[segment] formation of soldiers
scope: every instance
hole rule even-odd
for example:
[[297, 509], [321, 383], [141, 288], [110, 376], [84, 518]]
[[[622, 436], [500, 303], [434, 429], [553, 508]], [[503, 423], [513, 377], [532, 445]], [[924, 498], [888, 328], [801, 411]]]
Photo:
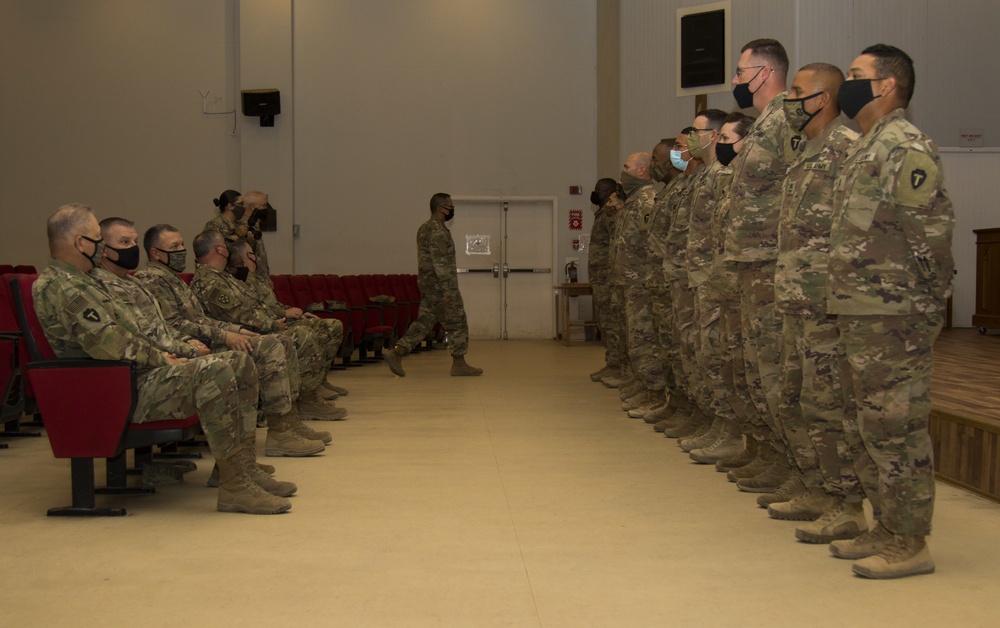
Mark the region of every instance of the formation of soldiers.
[[[49, 218], [47, 227], [52, 262], [39, 276], [33, 287], [34, 305], [47, 338], [58, 356], [134, 360], [138, 369], [138, 399], [132, 420], [139, 422], [182, 419], [197, 413], [216, 464], [208, 484], [218, 488], [217, 509], [226, 512], [273, 514], [289, 511], [296, 484], [274, 479], [275, 467], [256, 462], [256, 427], [266, 426], [265, 456], [312, 456], [323, 452], [333, 435], [307, 426], [302, 419], [340, 420], [348, 413], [332, 401], [349, 392], [327, 381], [329, 370], [344, 333], [341, 321], [321, 318], [278, 302], [261, 260], [266, 258], [261, 237], [245, 217], [247, 198], [229, 190], [215, 201], [221, 212], [192, 243], [198, 267], [190, 286], [180, 277], [187, 265], [187, 248], [178, 229], [162, 223], [146, 229], [141, 245], [147, 255], [147, 266], [135, 273], [140, 261], [140, 239], [132, 221], [112, 216], [99, 222], [88, 207], [77, 204], [62, 206]], [[149, 479], [179, 478], [190, 467], [162, 464]], [[247, 193], [260, 207], [268, 207], [266, 195]]]
[[[896, 47], [880, 44], [864, 49], [845, 73], [827, 62], [802, 66], [787, 87], [788, 57], [780, 42], [761, 38], [743, 46], [732, 85], [738, 107], [759, 111], [757, 119], [713, 109], [701, 111], [673, 143], [628, 156], [619, 180], [600, 179], [591, 198], [596, 207], [589, 264], [596, 316], [607, 345], [605, 366], [590, 377], [620, 391], [624, 410], [677, 441], [695, 462], [712, 464], [741, 490], [760, 494], [756, 502], [775, 519], [801, 521], [794, 534], [801, 543], [827, 543], [833, 556], [853, 560], [853, 573], [870, 578], [897, 578], [935, 570], [925, 537], [930, 533], [934, 499], [933, 459], [929, 434], [931, 353], [952, 288], [952, 207], [944, 188], [940, 156], [934, 143], [904, 118], [915, 81], [912, 59]], [[844, 125], [841, 113], [858, 124], [860, 134]], [[862, 506], [867, 498], [874, 517], [870, 525]]]

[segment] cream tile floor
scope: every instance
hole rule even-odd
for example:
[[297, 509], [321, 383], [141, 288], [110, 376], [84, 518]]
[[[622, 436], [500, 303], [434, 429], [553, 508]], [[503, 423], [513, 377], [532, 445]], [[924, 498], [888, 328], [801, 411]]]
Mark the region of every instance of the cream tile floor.
[[53, 459], [45, 440], [12, 440], [0, 454], [0, 574], [0, 624], [7, 626], [94, 626], [113, 622], [141, 626], [790, 626], [997, 626], [1000, 620], [996, 583], [1000, 570], [1000, 506], [946, 485], [940, 485], [932, 548], [939, 571], [933, 575], [880, 583], [852, 577], [849, 563], [831, 557], [825, 547], [796, 543], [793, 523], [775, 521], [712, 469], [691, 463], [675, 444], [621, 413], [616, 393], [589, 381], [587, 374], [599, 366], [601, 351], [594, 345], [566, 347], [551, 341], [473, 342], [469, 362], [487, 369], [482, 378], [449, 378], [446, 351], [406, 357], [407, 378], [393, 378], [383, 364], [334, 373], [332, 380], [352, 390], [341, 402], [351, 413], [348, 421], [321, 426], [332, 430], [336, 440], [324, 455], [311, 459], [274, 459], [281, 477], [300, 486], [291, 513], [266, 518], [215, 512], [213, 490], [204, 487], [212, 463], [206, 458], [182, 485], [164, 487], [154, 496], [98, 499], [128, 507], [131, 516], [120, 519], [64, 519], [44, 517], [47, 507], [69, 503], [68, 461]]

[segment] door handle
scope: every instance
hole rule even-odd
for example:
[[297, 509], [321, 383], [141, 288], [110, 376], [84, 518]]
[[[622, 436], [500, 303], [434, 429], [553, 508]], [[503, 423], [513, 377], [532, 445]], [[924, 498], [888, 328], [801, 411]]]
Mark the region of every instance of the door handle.
[[494, 279], [499, 277], [499, 264], [495, 263], [492, 268], [493, 275]]
[[510, 270], [509, 266], [505, 261], [502, 266], [503, 270], [503, 277], [506, 278], [508, 277]]

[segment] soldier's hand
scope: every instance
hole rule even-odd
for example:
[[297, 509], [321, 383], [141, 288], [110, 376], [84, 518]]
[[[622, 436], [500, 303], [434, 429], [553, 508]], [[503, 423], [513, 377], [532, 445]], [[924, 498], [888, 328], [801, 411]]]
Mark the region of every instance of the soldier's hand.
[[260, 335], [258, 333], [251, 330], [245, 328], [241, 328], [239, 332], [240, 335], [250, 337], [256, 336]]
[[211, 353], [210, 349], [203, 343], [199, 340], [195, 339], [187, 340], [187, 344], [195, 348], [199, 356], [205, 356]]
[[163, 354], [169, 366], [176, 366], [187, 362], [187, 358], [179, 358], [174, 354], [164, 352]]
[[253, 348], [246, 336], [231, 332], [226, 332], [225, 343], [229, 349], [239, 351], [244, 351], [249, 353], [253, 353]]
[[235, 230], [235, 234], [240, 238], [246, 237], [248, 230], [248, 226], [245, 224], [239, 224]]
[[286, 323], [286, 319], [284, 318], [279, 318], [281, 319], [277, 319], [276, 323], [277, 325], [279, 330], [284, 331], [288, 329], [288, 325]]
[[285, 315], [286, 319], [297, 319], [302, 317], [303, 313], [302, 309], [295, 307], [285, 310]]
[[314, 319], [319, 318], [316, 314], [306, 312], [308, 313], [303, 313], [302, 318], [309, 319]]

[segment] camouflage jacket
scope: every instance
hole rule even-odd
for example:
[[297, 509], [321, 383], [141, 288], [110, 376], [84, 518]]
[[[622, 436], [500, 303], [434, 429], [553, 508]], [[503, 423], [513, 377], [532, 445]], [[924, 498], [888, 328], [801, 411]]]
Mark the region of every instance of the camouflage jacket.
[[750, 262], [777, 259], [777, 228], [783, 182], [788, 167], [800, 147], [802, 136], [791, 129], [784, 114], [783, 105], [787, 92], [783, 92], [772, 100], [752, 125], [744, 140], [743, 146], [731, 165], [733, 172], [731, 209], [729, 213], [724, 258], [729, 261]]
[[215, 346], [225, 345], [225, 332], [239, 333], [241, 326], [213, 319], [206, 315], [204, 310], [187, 285], [177, 274], [160, 264], [148, 263], [144, 269], [136, 273], [134, 277], [156, 300], [167, 323], [180, 333], [191, 337], [206, 338]]
[[276, 318], [271, 316], [258, 297], [257, 292], [245, 282], [240, 281], [229, 273], [204, 264], [199, 264], [190, 285], [191, 292], [198, 298], [206, 312], [213, 318], [251, 328], [255, 331], [262, 334], [280, 331], [280, 326]]
[[[203, 231], [215, 230], [219, 232], [227, 242], [236, 240], [241, 238], [237, 234], [237, 227], [248, 225], [245, 217], [234, 223], [228, 221], [222, 213], [218, 213], [214, 218], [205, 224]], [[257, 259], [256, 263], [257, 267], [254, 274], [269, 281], [269, 267], [266, 250], [262, 239], [256, 239], [250, 230], [242, 237], [249, 243]]]
[[197, 350], [186, 342], [188, 339], [168, 326], [154, 297], [150, 294], [131, 277], [121, 278], [109, 271], [101, 268], [96, 268], [89, 273], [112, 295], [122, 307], [126, 309], [137, 322], [144, 335], [164, 350], [179, 357], [193, 358], [198, 356]]
[[607, 285], [610, 262], [610, 242], [613, 232], [615, 219], [609, 213], [606, 207], [599, 207], [595, 213], [593, 225], [591, 230], [590, 247], [588, 255], [588, 279], [592, 284]]
[[951, 247], [954, 221], [952, 204], [945, 191], [940, 156], [934, 143], [904, 118], [904, 110], [898, 109], [879, 120], [851, 149], [835, 184], [827, 292], [829, 313], [856, 315], [942, 314], [947, 297], [951, 296], [954, 264]]
[[269, 281], [266, 281], [255, 273], [248, 276], [246, 284], [250, 289], [254, 291], [261, 306], [266, 312], [269, 315], [276, 319], [285, 317], [285, 311], [289, 308], [279, 302]]
[[775, 294], [778, 311], [786, 314], [803, 313], [822, 315], [826, 314], [826, 284], [834, 184], [848, 150], [858, 137], [856, 132], [843, 125], [838, 116], [813, 138], [805, 141], [803, 150], [790, 165], [784, 186], [780, 215], [778, 241], [778, 256], [775, 274]]
[[35, 310], [46, 336], [56, 355], [66, 358], [89, 357], [101, 360], [134, 360], [141, 372], [168, 364], [163, 348], [158, 346], [141, 332], [140, 325], [94, 277], [63, 261], [53, 260], [33, 284], [32, 293]]
[[656, 190], [653, 184], [650, 182], [641, 186], [629, 195], [620, 213], [610, 257], [609, 285], [631, 285], [644, 282], [647, 276], [646, 259], [648, 230], [650, 226]]
[[675, 210], [674, 198], [687, 187], [689, 177], [685, 173], [681, 173], [670, 181], [655, 197], [647, 240], [647, 273], [646, 280], [648, 284], [659, 286], [665, 285], [665, 281], [663, 265], [667, 250], [666, 240]]
[[716, 159], [704, 169], [704, 175], [699, 186], [693, 190], [690, 199], [690, 214], [687, 241], [686, 258], [689, 286], [695, 287], [708, 280], [718, 243], [712, 230], [713, 221], [718, 203], [728, 194], [732, 178], [732, 168], [723, 165]]
[[687, 177], [686, 184], [682, 183], [683, 187], [678, 189], [670, 202], [672, 207], [667, 210], [672, 214], [669, 230], [665, 238], [665, 257], [662, 265], [665, 282], [670, 283], [687, 278], [687, 243], [690, 224], [690, 214], [693, 195], [702, 187], [708, 168], [701, 164], [696, 171]]
[[450, 290], [457, 291], [458, 285], [455, 244], [450, 231], [442, 220], [432, 217], [421, 225], [417, 232], [418, 268], [418, 283], [421, 292], [438, 292]]

